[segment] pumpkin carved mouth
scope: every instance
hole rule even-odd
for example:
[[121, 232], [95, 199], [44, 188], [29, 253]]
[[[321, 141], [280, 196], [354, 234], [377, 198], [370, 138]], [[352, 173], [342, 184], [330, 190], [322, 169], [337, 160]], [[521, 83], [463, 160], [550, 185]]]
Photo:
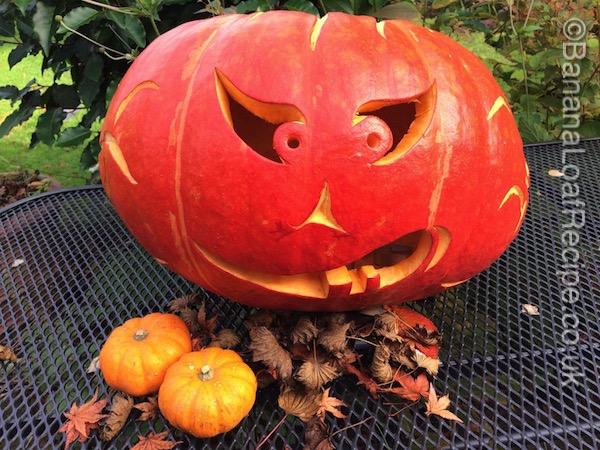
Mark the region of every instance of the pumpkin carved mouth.
[[195, 249], [207, 260], [215, 266], [233, 276], [261, 286], [269, 290], [292, 295], [325, 299], [329, 297], [337, 297], [358, 294], [376, 290], [396, 283], [421, 269], [426, 271], [432, 268], [441, 258], [450, 244], [451, 236], [447, 229], [436, 226], [429, 230], [419, 230], [403, 236], [371, 252], [359, 259], [342, 266], [321, 272], [305, 273], [290, 275], [280, 275], [264, 273], [246, 269], [232, 264], [212, 254], [194, 242]]

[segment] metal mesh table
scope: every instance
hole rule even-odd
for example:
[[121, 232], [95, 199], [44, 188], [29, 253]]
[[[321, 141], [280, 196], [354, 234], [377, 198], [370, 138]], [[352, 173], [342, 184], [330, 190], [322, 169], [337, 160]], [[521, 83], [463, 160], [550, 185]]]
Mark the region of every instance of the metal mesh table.
[[[442, 365], [435, 387], [452, 395], [454, 411], [466, 422], [462, 425], [426, 417], [422, 409], [410, 409], [392, 418], [383, 398], [376, 402], [349, 376], [334, 381], [331, 394], [349, 403], [349, 418], [330, 422], [334, 431], [373, 415], [374, 419], [335, 435], [332, 442], [339, 449], [431, 448], [600, 449], [600, 265], [600, 140], [583, 141], [580, 153], [563, 154], [563, 145], [555, 143], [526, 147], [526, 155], [531, 171], [530, 206], [521, 232], [500, 260], [476, 278], [439, 296], [415, 303], [415, 307], [434, 319], [444, 336], [441, 352]], [[198, 292], [199, 288], [162, 268], [132, 239], [98, 186], [39, 195], [0, 210], [0, 344], [12, 348], [20, 359], [17, 363], [0, 362], [0, 449], [52, 449], [64, 447], [64, 437], [58, 430], [71, 403], [87, 401], [98, 386], [101, 397], [108, 394], [100, 373], [87, 374], [85, 370], [111, 330], [130, 317], [165, 310], [168, 301], [181, 295]], [[132, 416], [125, 428], [111, 443], [102, 443], [93, 435], [84, 448], [127, 449], [137, 441], [137, 434], [171, 429], [171, 437], [184, 442], [176, 448], [234, 449], [255, 447], [285, 414], [278, 408], [276, 388], [260, 389], [255, 406], [243, 424], [230, 432], [210, 440], [194, 440], [173, 430], [160, 417], [151, 422], [136, 422]], [[205, 292], [208, 308], [219, 314], [223, 326], [240, 329], [250, 309]], [[263, 448], [303, 448], [304, 423], [289, 418]], [[522, 303], [538, 306], [540, 315], [521, 313]], [[563, 198], [568, 183], [577, 184], [578, 192]], [[551, 177], [548, 170], [564, 170], [565, 177]], [[568, 228], [577, 243], [564, 236]], [[568, 227], [571, 220], [581, 228]]]

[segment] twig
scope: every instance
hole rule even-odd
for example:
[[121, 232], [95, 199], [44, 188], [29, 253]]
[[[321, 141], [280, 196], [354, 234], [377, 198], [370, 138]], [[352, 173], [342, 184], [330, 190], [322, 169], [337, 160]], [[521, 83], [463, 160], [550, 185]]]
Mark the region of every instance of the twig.
[[256, 446], [255, 450], [259, 450], [268, 440], [272, 435], [284, 422], [287, 419], [288, 415], [287, 413], [279, 422], [260, 443]]

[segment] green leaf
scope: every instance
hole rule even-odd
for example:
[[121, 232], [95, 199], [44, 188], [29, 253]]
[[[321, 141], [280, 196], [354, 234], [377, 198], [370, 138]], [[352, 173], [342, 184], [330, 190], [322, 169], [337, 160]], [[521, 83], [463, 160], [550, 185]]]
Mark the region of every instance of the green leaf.
[[77, 91], [73, 86], [69, 85], [60, 84], [56, 84], [50, 88], [51, 92], [52, 99], [55, 105], [57, 105], [64, 109], [73, 109], [77, 108], [80, 104], [80, 100]]
[[19, 62], [28, 55], [31, 50], [33, 50], [34, 46], [33, 44], [21, 44], [16, 46], [15, 46], [13, 50], [9, 53], [8, 59], [9, 67], [12, 68]]
[[77, 87], [78, 94], [81, 100], [86, 107], [90, 106], [99, 92], [100, 86], [98, 82], [89, 78], [83, 77]]
[[19, 95], [19, 89], [15, 86], [9, 85], [5, 85], [7, 86], [0, 86], [0, 99], [5, 100], [9, 99], [12, 100], [17, 100]]
[[283, 5], [285, 9], [306, 12], [318, 16], [320, 15], [318, 10], [315, 5], [307, 0], [289, 0]]
[[26, 14], [27, 9], [30, 4], [33, 3], [33, 0], [12, 0], [12, 3], [18, 7], [21, 12], [24, 17]]
[[36, 10], [32, 19], [34, 32], [37, 34], [40, 44], [46, 56], [49, 56], [49, 51], [52, 33], [52, 26], [54, 22], [55, 9], [53, 6], [49, 6], [42, 2], [37, 1]]
[[349, 14], [353, 14], [353, 8], [351, 0], [323, 0], [323, 3], [327, 12], [344, 12]]
[[235, 7], [237, 13], [244, 14], [259, 11], [267, 11], [271, 9], [271, 5], [265, 0], [245, 0], [238, 3]]
[[518, 119], [518, 127], [522, 138], [525, 143], [534, 143], [551, 141], [555, 139], [553, 135], [551, 135], [533, 115], [521, 114]]
[[578, 131], [582, 137], [600, 137], [600, 121], [596, 120], [587, 120], [582, 123], [578, 129]]
[[493, 70], [495, 64], [501, 64], [509, 66], [515, 65], [516, 63], [512, 61], [499, 52], [496, 48], [486, 43], [485, 38], [485, 34], [482, 32], [472, 32], [463, 28], [461, 33], [454, 33], [450, 36], [473, 53], [483, 61], [490, 70]]
[[369, 0], [369, 3], [372, 7], [374, 12], [378, 11], [379, 10], [385, 6], [389, 1], [390, 0]]
[[80, 126], [65, 129], [58, 137], [56, 141], [55, 145], [59, 147], [70, 147], [80, 145], [88, 138], [91, 136], [91, 132], [88, 128]]
[[431, 7], [434, 10], [436, 10], [444, 8], [452, 4], [456, 3], [457, 0], [433, 0]]
[[57, 34], [61, 34], [66, 33], [69, 31], [66, 27], [67, 27], [73, 30], [77, 30], [80, 27], [90, 22], [96, 18], [101, 12], [93, 8], [87, 7], [79, 7], [72, 10], [64, 16], [63, 21], [65, 26], [61, 25], [57, 31]]
[[88, 143], [83, 152], [80, 161], [82, 170], [86, 170], [94, 166], [98, 161], [98, 155], [101, 149], [98, 139], [93, 139]]
[[382, 8], [378, 11], [373, 14], [376, 18], [385, 19], [402, 19], [411, 21], [416, 22], [420, 22], [422, 17], [419, 11], [416, 6], [411, 3], [405, 2], [390, 4]]
[[61, 107], [55, 107], [49, 108], [39, 117], [36, 128], [35, 133], [38, 139], [43, 143], [51, 147], [54, 144], [56, 133], [57, 135], [66, 116], [66, 114]]
[[127, 34], [139, 47], [144, 48], [146, 45], [146, 34], [145, 29], [141, 20], [133, 15], [118, 12], [110, 10], [106, 10], [105, 13], [107, 18], [113, 22]]
[[0, 138], [6, 136], [11, 130], [11, 129], [25, 121], [30, 118], [35, 110], [36, 107], [22, 103], [19, 108], [11, 113], [0, 125]]
[[12, 38], [15, 37], [15, 26], [14, 19], [11, 17], [10, 19], [4, 15], [0, 15], [0, 36]]

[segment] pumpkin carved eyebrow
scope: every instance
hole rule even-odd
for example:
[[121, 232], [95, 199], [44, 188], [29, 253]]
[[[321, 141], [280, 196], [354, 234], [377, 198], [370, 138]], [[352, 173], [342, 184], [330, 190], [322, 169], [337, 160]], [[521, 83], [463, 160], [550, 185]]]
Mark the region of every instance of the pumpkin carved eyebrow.
[[234, 85], [222, 72], [215, 68], [215, 81], [218, 100], [225, 119], [236, 133], [252, 150], [266, 158], [279, 163], [283, 162], [273, 147], [273, 138], [275, 131], [280, 124], [290, 122], [296, 122], [305, 123], [305, 118], [299, 109], [290, 104], [269, 103], [258, 100], [247, 95]]
[[434, 83], [426, 92], [415, 98], [400, 102], [391, 100], [376, 100], [367, 102], [358, 108], [354, 119], [354, 124], [358, 123], [368, 115], [377, 116], [386, 123], [392, 132], [393, 140], [390, 150], [381, 158], [373, 163], [377, 165], [382, 165], [390, 163], [398, 159], [408, 152], [412, 147], [423, 135], [429, 126], [432, 119], [437, 97], [436, 83]]

